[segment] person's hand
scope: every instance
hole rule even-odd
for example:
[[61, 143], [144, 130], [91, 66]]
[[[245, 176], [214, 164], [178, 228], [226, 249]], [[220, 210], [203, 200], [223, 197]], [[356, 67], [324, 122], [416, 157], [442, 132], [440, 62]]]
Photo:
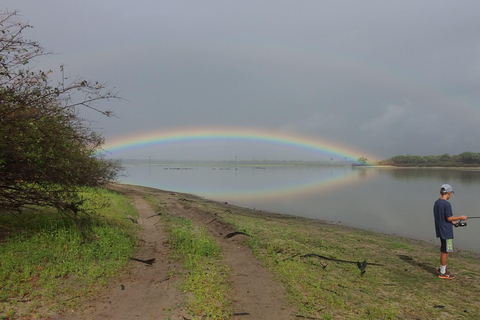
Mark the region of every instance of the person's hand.
[[467, 220], [467, 216], [464, 215], [459, 217], [461, 218], [459, 219], [463, 220]]

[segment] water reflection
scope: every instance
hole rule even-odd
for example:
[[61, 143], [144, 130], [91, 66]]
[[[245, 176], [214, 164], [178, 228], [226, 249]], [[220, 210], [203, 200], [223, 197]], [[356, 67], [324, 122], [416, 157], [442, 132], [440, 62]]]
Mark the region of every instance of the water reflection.
[[395, 179], [408, 180], [415, 180], [430, 179], [459, 182], [463, 184], [478, 184], [480, 181], [480, 170], [474, 169], [461, 169], [453, 168], [455, 169], [435, 168], [378, 168], [381, 174], [391, 174]]
[[[436, 242], [433, 221], [433, 203], [438, 198], [441, 184], [448, 182], [454, 187], [455, 194], [450, 200], [455, 215], [479, 216], [478, 188], [480, 187], [480, 170], [439, 169], [373, 168], [265, 167], [260, 170], [253, 167], [242, 167], [236, 168], [191, 166], [186, 170], [170, 170], [164, 166], [130, 166], [123, 182], [180, 192], [190, 193], [220, 201], [224, 201], [241, 206], [330, 221], [360, 228]], [[455, 230], [455, 243], [463, 248], [479, 251], [478, 244], [480, 240], [480, 219], [470, 222], [467, 228], [459, 228]]]

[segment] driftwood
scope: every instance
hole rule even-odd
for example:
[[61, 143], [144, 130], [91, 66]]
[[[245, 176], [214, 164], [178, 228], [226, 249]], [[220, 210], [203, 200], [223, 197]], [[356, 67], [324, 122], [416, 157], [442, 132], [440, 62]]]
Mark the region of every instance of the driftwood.
[[322, 318], [314, 317], [310, 316], [296, 315], [297, 318], [312, 319], [324, 319]]
[[138, 221], [132, 218], [127, 217], [127, 219], [132, 221], [133, 223], [138, 224]]
[[155, 262], [155, 258], [150, 259], [146, 260], [139, 259], [137, 258], [132, 257], [129, 259], [140, 262], [150, 265], [151, 265]]
[[207, 225], [217, 220], [217, 218], [214, 218], [214, 219], [207, 223], [206, 222]]
[[[360, 269], [362, 277], [365, 272], [367, 264], [368, 265], [383, 266], [382, 264], [372, 263], [367, 263], [366, 259], [363, 262], [355, 261], [344, 260], [332, 258], [312, 253], [311, 253], [300, 256], [300, 257], [305, 258], [310, 257], [314, 257], [326, 260], [343, 263], [349, 263], [356, 264], [359, 269]], [[294, 258], [295, 257], [300, 255], [301, 254], [297, 254], [295, 255], [284, 259], [283, 261]], [[322, 265], [324, 268], [326, 267]]]
[[233, 232], [228, 234], [223, 238], [230, 238], [237, 235], [242, 234], [250, 237], [250, 235], [244, 232], [235, 231], [237, 232]]
[[0, 300], [0, 302], [6, 302], [13, 301], [19, 303], [23, 303], [31, 301], [31, 299], [23, 299], [7, 298], [8, 299], [4, 299]]

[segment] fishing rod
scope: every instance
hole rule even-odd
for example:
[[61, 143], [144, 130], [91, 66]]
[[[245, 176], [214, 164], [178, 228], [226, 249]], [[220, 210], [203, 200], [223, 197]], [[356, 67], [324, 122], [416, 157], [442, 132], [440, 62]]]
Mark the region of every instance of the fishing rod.
[[[467, 226], [467, 222], [463, 220], [464, 221], [460, 221], [454, 224], [455, 227], [465, 227]], [[480, 216], [476, 216], [478, 217], [467, 217], [467, 221], [469, 219], [473, 219], [480, 218]]]

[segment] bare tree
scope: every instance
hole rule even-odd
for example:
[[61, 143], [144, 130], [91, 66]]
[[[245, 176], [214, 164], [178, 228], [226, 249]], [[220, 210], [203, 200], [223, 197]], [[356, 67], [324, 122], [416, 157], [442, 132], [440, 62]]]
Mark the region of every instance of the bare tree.
[[65, 78], [55, 85], [50, 84], [52, 71], [36, 70], [30, 66], [33, 59], [48, 54], [40, 44], [22, 37], [22, 31], [32, 26], [20, 22], [17, 12], [0, 12], [0, 213], [12, 212], [20, 215], [25, 206], [51, 206], [76, 219], [87, 213], [82, 208], [83, 198], [78, 194], [82, 186], [99, 187], [106, 183], [114, 181], [120, 168], [117, 162], [97, 156], [97, 152], [105, 142], [101, 136], [90, 130], [85, 121], [79, 115], [80, 108], [90, 108], [106, 116], [112, 116], [112, 111], [104, 111], [96, 107], [95, 103], [102, 100], [120, 99], [117, 94], [101, 83], [89, 81], [79, 78], [67, 83]]

